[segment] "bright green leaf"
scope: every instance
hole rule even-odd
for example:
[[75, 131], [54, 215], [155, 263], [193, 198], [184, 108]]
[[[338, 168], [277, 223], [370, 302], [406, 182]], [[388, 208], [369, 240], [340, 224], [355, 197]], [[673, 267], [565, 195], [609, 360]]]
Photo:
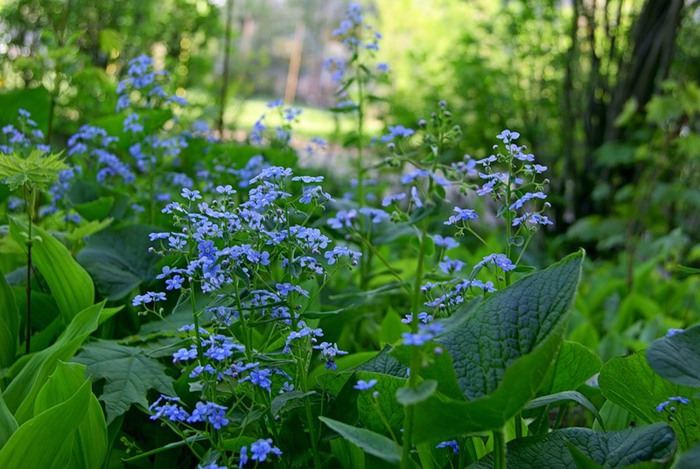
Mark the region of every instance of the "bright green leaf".
[[586, 347], [580, 344], [574, 342], [564, 341], [558, 355], [555, 366], [551, 368], [550, 372], [539, 394], [552, 394], [564, 391], [573, 390], [577, 389], [590, 378], [600, 371], [602, 364], [600, 358]]
[[397, 443], [386, 437], [368, 430], [351, 426], [338, 421], [323, 417], [318, 418], [330, 428], [338, 433], [345, 439], [357, 445], [367, 453], [375, 456], [387, 462], [397, 464], [400, 462], [402, 449]]
[[700, 427], [694, 423], [700, 421], [700, 401], [691, 398], [689, 404], [676, 404], [676, 413], [669, 420], [670, 414], [667, 408], [661, 412], [655, 411], [658, 405], [673, 396], [692, 398], [697, 391], [695, 388], [680, 386], [662, 378], [651, 369], [647, 363], [643, 353], [639, 352], [627, 357], [623, 357], [612, 359], [603, 366], [599, 378], [599, 386], [604, 396], [619, 405], [627, 409], [645, 422], [668, 422], [674, 429], [677, 435], [681, 449], [687, 449], [696, 441], [700, 440]]
[[84, 419], [89, 407], [91, 391], [90, 384], [87, 380], [76, 393], [67, 400], [44, 411], [25, 422], [14, 432], [7, 443], [0, 451], [0, 467], [7, 468], [36, 468], [59, 469], [69, 467], [69, 460], [74, 441], [74, 433]]
[[[66, 247], [52, 235], [39, 227], [33, 226], [32, 262], [41, 273], [58, 305], [65, 323], [68, 324], [76, 314], [92, 305], [94, 301], [94, 286], [90, 275], [75, 261]], [[10, 233], [13, 239], [26, 250], [26, 234], [28, 229], [25, 223], [16, 218], [10, 218]]]
[[5, 278], [4, 273], [0, 270], [0, 369], [9, 367], [14, 361], [17, 351], [19, 340], [20, 314], [11, 288]]
[[18, 426], [17, 422], [5, 403], [2, 391], [0, 391], [0, 448], [2, 448], [9, 439], [12, 434], [17, 430]]

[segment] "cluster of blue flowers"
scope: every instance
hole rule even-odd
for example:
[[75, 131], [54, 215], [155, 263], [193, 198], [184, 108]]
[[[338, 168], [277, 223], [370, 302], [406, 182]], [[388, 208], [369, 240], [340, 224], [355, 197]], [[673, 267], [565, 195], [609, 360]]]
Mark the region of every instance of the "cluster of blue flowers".
[[168, 94], [163, 86], [167, 86], [168, 72], [163, 70], [154, 70], [152, 59], [144, 54], [131, 60], [128, 65], [126, 77], [120, 81], [117, 87], [118, 99], [117, 112], [124, 110], [140, 101], [140, 105], [146, 107], [160, 107], [168, 103], [174, 103], [182, 106], [186, 105], [186, 100], [180, 96]]
[[0, 153], [9, 154], [18, 151], [25, 153], [35, 148], [48, 153], [50, 150], [49, 146], [45, 144], [45, 136], [42, 130], [38, 126], [37, 122], [31, 118], [31, 113], [24, 109], [19, 109], [18, 116], [17, 127], [11, 124], [2, 127], [2, 132], [8, 144], [0, 145]]

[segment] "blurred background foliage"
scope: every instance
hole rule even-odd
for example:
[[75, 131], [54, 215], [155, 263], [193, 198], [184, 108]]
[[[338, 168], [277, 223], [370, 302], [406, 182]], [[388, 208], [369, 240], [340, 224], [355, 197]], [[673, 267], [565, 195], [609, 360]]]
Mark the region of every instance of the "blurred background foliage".
[[[391, 66], [391, 81], [376, 92], [381, 98], [370, 112], [376, 134], [388, 123], [412, 126], [443, 98], [464, 130], [460, 151], [482, 157], [489, 155], [494, 136], [506, 127], [519, 131], [539, 160], [550, 167], [554, 224], [546, 250], [553, 257], [582, 245], [596, 258], [615, 260], [611, 268], [598, 270], [602, 280], [587, 287], [605, 289], [599, 308], [612, 310], [641, 287], [674, 275], [679, 276], [678, 288], [685, 292], [692, 287], [675, 267], [700, 265], [700, 84], [700, 2], [691, 0], [367, 0], [362, 4], [382, 35], [380, 58]], [[343, 0], [175, 0], [150, 1], [66, 0], [0, 0], [0, 125], [14, 121], [19, 106], [29, 110], [52, 142], [61, 143], [83, 123], [114, 115], [116, 85], [130, 59], [145, 53], [153, 57], [157, 67], [172, 72], [174, 91], [191, 103], [179, 118], [186, 122], [201, 118], [226, 140], [243, 140], [268, 100], [283, 97], [287, 103], [305, 107], [298, 134], [309, 137], [316, 134], [340, 143], [340, 120], [323, 111], [334, 104], [334, 85], [323, 65], [325, 58], [342, 54], [343, 48], [331, 35], [350, 2]], [[617, 306], [610, 306], [610, 281], [619, 288]], [[649, 260], [655, 268], [647, 271], [634, 268]], [[661, 306], [668, 291], [660, 291], [655, 299]], [[602, 326], [605, 312], [592, 311]], [[694, 305], [682, 303], [676, 317]], [[649, 308], [630, 301], [629, 310]], [[628, 331], [629, 323], [615, 325]]]

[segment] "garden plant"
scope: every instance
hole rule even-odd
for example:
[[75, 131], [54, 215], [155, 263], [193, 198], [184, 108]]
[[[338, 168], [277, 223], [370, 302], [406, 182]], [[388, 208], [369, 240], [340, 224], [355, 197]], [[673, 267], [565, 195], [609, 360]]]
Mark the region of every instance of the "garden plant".
[[[365, 9], [353, 3], [331, 33], [344, 52], [324, 62], [336, 91], [331, 111], [353, 129], [335, 140], [296, 138], [305, 113], [281, 100], [271, 100], [244, 139], [235, 139], [188, 118], [188, 103], [171, 74], [147, 54], [129, 58], [113, 90], [114, 109], [79, 125], [60, 143], [21, 104], [0, 137], [0, 468], [232, 468], [236, 467], [331, 468], [548, 468], [700, 468], [700, 340], [697, 257], [673, 258], [685, 238], [679, 230], [658, 238], [644, 263], [636, 264], [630, 238], [620, 261], [589, 260], [603, 251], [579, 224], [571, 235], [550, 236], [555, 229], [556, 175], [517, 129], [502, 129], [490, 136], [490, 147], [463, 149], [466, 128], [448, 100], [438, 99], [412, 123], [394, 118], [383, 92], [392, 80], [392, 66], [379, 60], [383, 40]], [[335, 168], [300, 165], [301, 153], [332, 156]], [[626, 235], [640, 240], [644, 214], [636, 214]], [[655, 199], [637, 194], [618, 198], [627, 207]], [[700, 108], [696, 87], [693, 105], [685, 112], [696, 116]]]

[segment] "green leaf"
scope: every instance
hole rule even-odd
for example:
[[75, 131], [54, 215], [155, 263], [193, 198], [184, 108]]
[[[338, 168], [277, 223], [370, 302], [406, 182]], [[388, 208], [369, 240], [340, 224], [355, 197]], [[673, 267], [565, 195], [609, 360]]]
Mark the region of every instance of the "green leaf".
[[126, 412], [132, 404], [138, 404], [144, 408], [148, 407], [147, 393], [153, 388], [160, 393], [171, 396], [175, 395], [172, 378], [166, 375], [164, 366], [157, 361], [149, 357], [139, 348], [123, 346], [111, 341], [103, 340], [87, 344], [75, 360], [86, 365], [93, 380], [107, 379], [100, 400], [105, 403], [108, 424], [120, 415]]
[[393, 309], [389, 307], [381, 324], [378, 337], [379, 343], [393, 343], [399, 340], [404, 332], [410, 332], [410, 327], [406, 324], [402, 323], [400, 315]]
[[373, 357], [350, 371], [362, 371], [385, 374], [399, 378], [404, 378], [408, 375], [406, 373], [407, 367], [391, 355], [392, 347], [387, 344], [382, 350]]
[[696, 445], [688, 451], [683, 453], [677, 462], [673, 469], [697, 469], [697, 464], [700, 459], [700, 445]]
[[78, 204], [74, 204], [72, 208], [85, 219], [89, 221], [98, 221], [107, 218], [113, 208], [115, 201], [114, 197], [107, 196], [105, 197], [100, 197], [94, 200]]
[[[87, 407], [86, 415], [78, 427], [72, 453], [72, 461], [68, 467], [83, 468], [87, 469], [101, 467], [107, 455], [107, 429], [102, 409], [94, 394], [90, 393], [89, 403]], [[38, 394], [35, 404], [35, 414], [37, 415], [44, 411], [69, 399], [86, 381], [86, 367], [80, 364], [60, 362], [53, 373]]]
[[271, 403], [271, 414], [276, 415], [282, 410], [295, 401], [298, 401], [298, 405], [303, 405], [302, 399], [308, 396], [315, 394], [315, 392], [313, 391], [304, 392], [296, 390], [291, 390], [293, 391], [286, 392], [274, 398]]
[[558, 355], [555, 366], [551, 368], [547, 379], [539, 394], [554, 394], [559, 392], [577, 389], [582, 385], [590, 378], [600, 371], [602, 362], [598, 356], [586, 347], [578, 343], [568, 341], [564, 341]]
[[694, 388], [681, 386], [670, 382], [662, 378], [651, 369], [646, 361], [643, 353], [639, 352], [627, 357], [623, 357], [612, 359], [603, 366], [598, 380], [601, 391], [606, 398], [630, 411], [645, 422], [668, 422], [674, 429], [677, 435], [681, 449], [688, 449], [692, 444], [700, 439], [700, 427], [694, 423], [700, 421], [700, 402], [696, 399], [691, 399], [689, 404], [676, 404], [676, 414], [671, 416], [668, 408], [661, 412], [655, 411], [658, 405], [673, 396], [679, 396], [690, 398], [698, 391]]
[[121, 299], [144, 282], [149, 281], [155, 277], [156, 268], [159, 258], [156, 254], [147, 252], [150, 246], [149, 234], [158, 231], [163, 231], [158, 228], [144, 225], [128, 225], [124, 227], [105, 230], [91, 237], [84, 249], [77, 255], [77, 260], [92, 276], [100, 294], [111, 300]]
[[[510, 287], [494, 294], [475, 307], [472, 312], [453, 324], [452, 328], [436, 339], [451, 355], [460, 391], [468, 402], [435, 394], [417, 406], [413, 442], [443, 441], [465, 433], [485, 431], [501, 428], [533, 398], [543, 382], [549, 367], [558, 351], [580, 276], [583, 252], [579, 252], [540, 272], [524, 278]], [[441, 381], [439, 374], [421, 371], [421, 376]]]
[[85, 309], [76, 315], [69, 325], [52, 346], [39, 352], [24, 357], [10, 369], [9, 374], [13, 378], [4, 393], [5, 401], [17, 420], [20, 424], [32, 417], [37, 394], [48, 378], [55, 369], [59, 361], [66, 361], [70, 360], [86, 338], [98, 328], [99, 324], [115, 313], [118, 309], [104, 310], [104, 302]]
[[7, 443], [0, 451], [0, 467], [7, 468], [36, 468], [59, 469], [69, 467], [69, 459], [74, 442], [74, 433], [83, 421], [88, 410], [91, 392], [90, 384], [87, 380], [69, 399], [42, 412], [22, 424], [12, 435]]
[[[377, 404], [394, 433], [398, 435], [404, 419], [403, 407], [395, 399], [396, 393], [405, 386], [406, 379], [370, 372], [357, 372], [357, 378], [368, 382], [373, 379], [377, 380], [375, 386], [366, 391], [353, 390], [357, 395], [357, 411], [360, 423], [369, 430], [379, 433], [386, 433], [386, 427], [383, 421], [376, 411]], [[353, 387], [357, 381], [351, 380], [347, 385]], [[375, 399], [374, 392], [379, 393]]]
[[330, 428], [338, 433], [345, 439], [355, 444], [367, 453], [375, 456], [387, 462], [397, 464], [400, 462], [402, 449], [398, 444], [386, 437], [368, 430], [351, 426], [338, 421], [323, 417], [318, 417], [322, 422]]
[[0, 181], [5, 180], [3, 182], [7, 184], [12, 192], [22, 186], [26, 186], [40, 191], [47, 190], [54, 181], [58, 180], [58, 172], [69, 168], [61, 158], [61, 154], [51, 154], [47, 155], [35, 147], [25, 159], [20, 156], [15, 154], [8, 154], [0, 153]]
[[[524, 438], [513, 441], [507, 445], [508, 468], [538, 467], [567, 469], [577, 467], [568, 445], [577, 450], [580, 455], [601, 466], [611, 469], [626, 467], [630, 465], [648, 461], [666, 465], [673, 459], [677, 444], [672, 427], [662, 423], [614, 432], [603, 433], [583, 428], [570, 428], [554, 431], [546, 435]], [[493, 467], [492, 455], [490, 455], [469, 467], [475, 469]]]
[[330, 441], [332, 455], [339, 460], [342, 468], [345, 469], [365, 469], [365, 455], [361, 448], [341, 438], [336, 438]]
[[396, 395], [397, 401], [404, 406], [414, 405], [424, 401], [437, 391], [437, 382], [433, 380], [427, 380], [420, 383], [415, 389], [409, 388], [401, 388], [397, 390]]
[[[75, 261], [66, 247], [53, 236], [39, 227], [33, 226], [32, 262], [41, 273], [58, 305], [65, 323], [68, 324], [78, 312], [83, 311], [94, 303], [94, 286], [89, 274]], [[10, 233], [13, 239], [26, 251], [26, 235], [28, 228], [25, 223], [16, 218], [10, 217]]]
[[525, 405], [524, 410], [529, 410], [552, 405], [559, 405], [570, 402], [574, 402], [579, 404], [594, 415], [603, 429], [605, 428], [604, 423], [596, 407], [582, 394], [576, 391], [565, 391], [554, 394], [538, 397], [529, 402]]
[[14, 361], [16, 355], [19, 342], [20, 314], [11, 288], [7, 282], [4, 273], [0, 270], [0, 369], [9, 367]]
[[6, 405], [2, 392], [0, 390], [0, 449], [4, 446], [11, 436], [18, 428], [18, 423]]
[[700, 387], [700, 325], [670, 336], [661, 338], [653, 342], [646, 351], [646, 358], [651, 368], [664, 378], [674, 383], [686, 386]]

